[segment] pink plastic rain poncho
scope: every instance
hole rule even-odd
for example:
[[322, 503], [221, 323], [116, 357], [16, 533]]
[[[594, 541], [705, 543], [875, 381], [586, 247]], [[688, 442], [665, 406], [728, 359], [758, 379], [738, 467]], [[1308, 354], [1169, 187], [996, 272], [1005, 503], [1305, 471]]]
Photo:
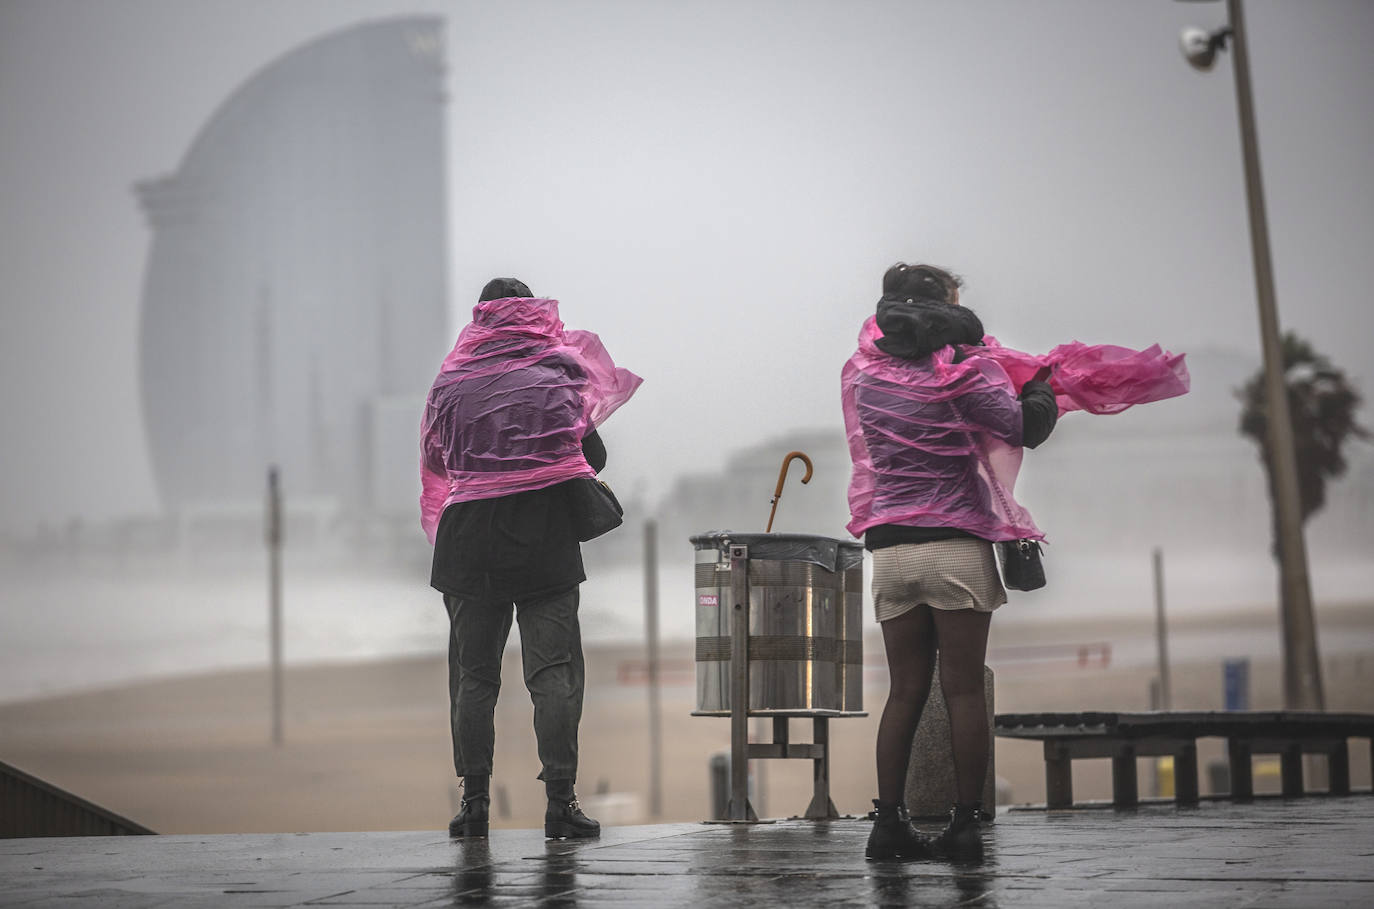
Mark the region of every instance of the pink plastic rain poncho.
[[852, 519], [847, 526], [855, 537], [880, 524], [957, 528], [988, 540], [1045, 539], [1028, 512], [1011, 495], [1021, 461], [1021, 413], [1016, 391], [1045, 365], [1054, 368], [1050, 381], [1061, 415], [1076, 409], [1098, 414], [1118, 413], [1134, 405], [1182, 395], [1190, 388], [1184, 357], [1161, 351], [1157, 344], [1141, 352], [1109, 345], [1064, 344], [1039, 357], [1002, 347], [989, 335], [982, 346], [962, 347], [967, 359], [955, 364], [953, 347], [945, 346], [921, 362], [887, 355], [874, 344], [883, 334], [871, 316], [860, 331], [859, 348], [842, 370], [842, 403], [853, 468], [848, 495]]
[[581, 440], [631, 397], [643, 380], [626, 369], [617, 368], [594, 332], [564, 330], [556, 299], [508, 298], [482, 302], [473, 309], [473, 321], [462, 330], [453, 350], [446, 358], [428, 396], [421, 429], [421, 523], [432, 545], [442, 512], [450, 503], [490, 498], [543, 488], [571, 479], [596, 475], [582, 454]]

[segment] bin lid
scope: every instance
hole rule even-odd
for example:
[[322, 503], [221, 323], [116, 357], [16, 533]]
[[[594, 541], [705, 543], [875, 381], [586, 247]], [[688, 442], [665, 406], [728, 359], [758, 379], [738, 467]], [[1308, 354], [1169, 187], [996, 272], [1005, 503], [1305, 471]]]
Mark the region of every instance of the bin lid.
[[843, 571], [861, 564], [863, 555], [863, 545], [859, 542], [816, 535], [789, 533], [742, 533], [726, 530], [708, 532], [689, 537], [696, 550], [711, 549], [726, 551], [731, 544], [748, 546], [750, 559], [786, 561], [803, 561], [815, 564], [830, 572]]

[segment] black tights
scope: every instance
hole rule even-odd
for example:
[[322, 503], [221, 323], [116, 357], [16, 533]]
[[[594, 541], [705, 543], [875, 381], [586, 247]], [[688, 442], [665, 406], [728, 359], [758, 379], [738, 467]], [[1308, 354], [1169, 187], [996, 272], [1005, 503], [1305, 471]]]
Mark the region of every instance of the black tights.
[[990, 746], [986, 714], [983, 673], [991, 614], [968, 610], [938, 610], [922, 605], [896, 618], [881, 623], [890, 677], [890, 691], [879, 725], [876, 748], [879, 799], [886, 803], [903, 803], [912, 743], [930, 688], [937, 649], [940, 654], [940, 680], [950, 720], [953, 758], [958, 801], [966, 803], [981, 799]]

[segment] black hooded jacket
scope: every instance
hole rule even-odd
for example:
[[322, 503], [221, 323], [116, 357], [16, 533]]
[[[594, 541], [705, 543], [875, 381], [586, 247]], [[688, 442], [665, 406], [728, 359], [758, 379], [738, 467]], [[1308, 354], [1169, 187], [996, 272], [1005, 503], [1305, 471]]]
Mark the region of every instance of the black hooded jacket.
[[879, 302], [876, 309], [876, 322], [883, 335], [875, 344], [884, 352], [907, 360], [920, 360], [947, 345], [981, 345], [985, 333], [981, 321], [973, 311], [961, 305], [953, 305], [943, 302], [886, 295]]
[[[443, 512], [437, 529], [430, 585], [443, 593], [458, 596], [518, 601], [566, 591], [586, 580], [578, 539], [572, 525], [572, 509], [566, 482], [549, 487], [492, 498], [452, 503]], [[582, 440], [583, 454], [594, 471], [601, 472], [607, 461], [607, 451], [596, 430]]]

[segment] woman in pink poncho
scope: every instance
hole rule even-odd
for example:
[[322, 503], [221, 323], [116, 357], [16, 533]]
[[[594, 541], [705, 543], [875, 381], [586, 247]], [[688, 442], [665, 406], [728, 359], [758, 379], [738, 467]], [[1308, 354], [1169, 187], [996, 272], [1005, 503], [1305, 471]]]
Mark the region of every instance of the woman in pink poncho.
[[[1023, 448], [1034, 448], [1049, 436], [1060, 413], [1076, 409], [1113, 414], [1133, 404], [1184, 393], [1188, 381], [1182, 360], [1153, 348], [1139, 352], [1110, 346], [1062, 345], [1041, 358], [1000, 347], [972, 311], [960, 305], [960, 280], [941, 268], [898, 264], [886, 272], [876, 314], [864, 322], [857, 350], [842, 372], [842, 400], [852, 463], [849, 528], [873, 553], [873, 601], [883, 633], [891, 684], [876, 741], [878, 792], [875, 824], [867, 846], [868, 858], [914, 858], [937, 854], [961, 860], [981, 856], [982, 792], [990, 746], [983, 673], [991, 613], [1007, 600], [991, 545], [997, 541], [1044, 538], [1029, 514], [1011, 495]], [[938, 651], [941, 685], [949, 713], [957, 795], [948, 827], [931, 843], [910, 825], [903, 802], [912, 741], [928, 695]]]

